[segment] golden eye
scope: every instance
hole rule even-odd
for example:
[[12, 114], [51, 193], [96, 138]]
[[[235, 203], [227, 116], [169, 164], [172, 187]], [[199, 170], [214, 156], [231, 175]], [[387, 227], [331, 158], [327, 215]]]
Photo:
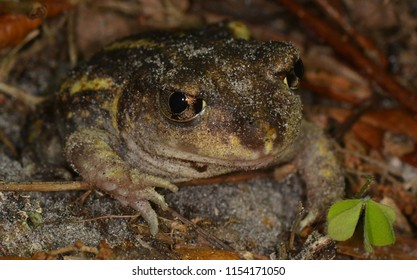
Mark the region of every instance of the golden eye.
[[284, 80], [284, 82], [289, 88], [294, 89], [292, 90], [298, 89], [300, 80], [303, 76], [304, 72], [304, 67], [301, 59], [300, 59], [296, 61], [293, 68], [286, 76]]
[[201, 98], [189, 95], [183, 92], [179, 91], [174, 91], [167, 93], [160, 95], [160, 104], [161, 110], [164, 116], [170, 120], [175, 122], [182, 123], [190, 122], [199, 116], [203, 112], [206, 105], [205, 101]]

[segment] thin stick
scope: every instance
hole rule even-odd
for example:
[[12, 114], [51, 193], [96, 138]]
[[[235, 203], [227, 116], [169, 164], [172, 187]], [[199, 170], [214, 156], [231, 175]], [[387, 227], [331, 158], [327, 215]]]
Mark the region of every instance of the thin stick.
[[8, 191], [43, 192], [49, 192], [72, 191], [89, 190], [93, 189], [92, 186], [85, 182], [76, 181], [62, 182], [8, 182], [0, 181], [0, 191]]
[[[72, 191], [91, 190], [95, 187], [84, 181], [68, 181], [46, 182], [10, 182], [0, 181], [0, 191], [41, 192], [49, 192]], [[272, 178], [272, 173], [268, 171], [256, 171], [252, 172], [246, 172], [230, 174], [211, 178], [195, 180], [177, 183], [179, 187], [189, 186], [210, 184], [229, 183], [234, 183], [257, 178]]]

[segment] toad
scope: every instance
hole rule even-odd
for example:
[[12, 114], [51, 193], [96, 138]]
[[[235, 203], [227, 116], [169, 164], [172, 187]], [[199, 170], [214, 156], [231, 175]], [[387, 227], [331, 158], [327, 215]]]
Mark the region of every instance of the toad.
[[344, 183], [343, 174], [331, 147], [332, 143], [320, 129], [302, 119], [302, 104], [296, 92], [303, 70], [299, 52], [290, 42], [260, 42], [250, 39], [249, 32], [243, 24], [236, 22], [221, 22], [198, 29], [172, 32], [162, 31], [144, 33], [117, 41], [109, 45], [86, 62], [74, 69], [63, 83], [53, 105], [55, 122], [59, 131], [61, 148], [46, 152], [51, 159], [64, 156], [68, 164], [86, 181], [139, 212], [149, 225], [152, 235], [158, 232], [158, 218], [152, 204], [166, 210], [167, 204], [157, 188], [177, 191], [176, 183], [194, 179], [211, 177], [235, 171], [256, 169], [291, 162], [296, 164], [306, 183], [308, 215], [304, 220], [304, 224], [312, 222], [329, 207], [332, 202], [343, 195]]

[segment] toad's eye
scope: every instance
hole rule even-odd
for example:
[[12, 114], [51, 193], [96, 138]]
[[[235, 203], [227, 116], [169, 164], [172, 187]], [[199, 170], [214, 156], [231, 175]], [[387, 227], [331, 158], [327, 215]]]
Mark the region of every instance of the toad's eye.
[[286, 79], [287, 84], [292, 90], [298, 89], [300, 81], [300, 80], [303, 76], [304, 72], [304, 68], [303, 63], [301, 59], [300, 59], [296, 61], [292, 70], [287, 74]]
[[165, 117], [174, 122], [181, 123], [186, 123], [191, 121], [197, 118], [203, 111], [206, 105], [205, 101], [201, 98], [189, 95], [183, 92], [179, 91], [172, 91], [160, 95], [160, 107], [162, 112]]

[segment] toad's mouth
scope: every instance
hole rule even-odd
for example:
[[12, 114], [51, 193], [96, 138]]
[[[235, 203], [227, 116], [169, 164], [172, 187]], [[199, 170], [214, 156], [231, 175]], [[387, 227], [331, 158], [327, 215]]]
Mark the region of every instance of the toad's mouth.
[[237, 152], [229, 153], [225, 153], [218, 151], [210, 153], [204, 153], [183, 147], [177, 147], [165, 146], [159, 150], [164, 152], [159, 155], [168, 159], [173, 159], [182, 162], [192, 162], [199, 165], [211, 165], [222, 166], [226, 168], [241, 169], [254, 169], [266, 166], [278, 158], [282, 150], [273, 149], [266, 152], [263, 146], [258, 149], [245, 149]]
[[205, 156], [193, 155], [192, 157], [184, 158], [179, 159], [181, 160], [190, 161], [190, 158], [194, 162], [201, 164], [210, 164], [222, 166], [227, 167], [234, 167], [244, 169], [254, 169], [262, 167], [267, 165], [273, 161], [275, 157], [272, 155], [264, 155], [257, 158], [252, 159], [238, 158], [231, 158], [225, 159]]
[[270, 165], [285, 154], [286, 145], [279, 145], [275, 142], [270, 144], [271, 139], [250, 148], [236, 142], [221, 143], [221, 141], [209, 144], [197, 142], [198, 146], [189, 143], [183, 144], [177, 141], [168, 142], [164, 141], [154, 141], [150, 144], [144, 137], [136, 138], [126, 137], [125, 142], [130, 153], [127, 154], [128, 160], [138, 168], [150, 174], [157, 175], [177, 182], [187, 180], [215, 176], [234, 171], [257, 169]]

